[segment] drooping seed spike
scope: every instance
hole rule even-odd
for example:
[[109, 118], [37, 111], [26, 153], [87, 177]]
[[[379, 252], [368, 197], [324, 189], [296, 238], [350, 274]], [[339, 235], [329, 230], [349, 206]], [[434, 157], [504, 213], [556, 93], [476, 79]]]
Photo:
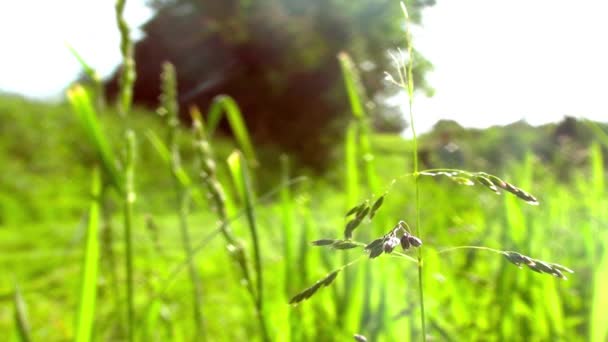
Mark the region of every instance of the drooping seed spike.
[[502, 254], [509, 260], [509, 261], [517, 266], [521, 266], [522, 263], [525, 263], [525, 260], [523, 255], [517, 252], [509, 251], [507, 251]]
[[373, 219], [378, 209], [382, 206], [384, 200], [384, 196], [386, 195], [382, 195], [374, 202], [371, 208], [369, 216], [370, 219]]
[[538, 260], [533, 260], [535, 261], [535, 265], [540, 271], [544, 273], [553, 274], [554, 269], [548, 264], [542, 261]]
[[384, 239], [383, 238], [379, 238], [374, 240], [373, 241], [365, 246], [366, 251], [367, 250], [370, 250], [381, 245]]
[[553, 263], [551, 264], [550, 264], [553, 268], [564, 272], [571, 273], [571, 274], [575, 273], [574, 271], [562, 265]]
[[364, 208], [357, 213], [356, 217], [358, 220], [362, 220], [370, 211], [370, 207], [366, 205]]
[[373, 259], [379, 256], [384, 252], [383, 246], [382, 244], [380, 245], [373, 247], [375, 248], [369, 249], [369, 258], [372, 259]]
[[539, 268], [538, 264], [534, 263], [530, 263], [532, 264], [526, 264], [528, 267], [529, 268], [534, 271], [538, 273], [543, 273], [543, 271]]
[[411, 246], [411, 244], [408, 239], [408, 235], [403, 235], [400, 239], [400, 243], [402, 248], [404, 251], [408, 250]]
[[537, 199], [535, 197], [521, 189], [516, 187], [510, 183], [506, 183], [505, 190], [513, 194], [517, 197], [532, 205], [538, 205], [539, 203]]
[[402, 220], [398, 222], [398, 227], [402, 229], [407, 233], [411, 232], [410, 231], [408, 224]]
[[335, 270], [337, 271], [332, 272], [321, 281], [324, 286], [326, 287], [330, 285], [336, 278], [340, 270]]
[[567, 278], [561, 271], [557, 269], [553, 269], [553, 271], [554, 272], [550, 273], [557, 277], [561, 279], [567, 280]]
[[365, 203], [362, 203], [352, 208], [346, 213], [345, 217], [348, 217], [356, 213], [357, 213], [364, 207]]
[[345, 228], [344, 235], [345, 239], [351, 239], [352, 237], [352, 233], [357, 227], [361, 222], [361, 220], [357, 217], [348, 222]]
[[383, 247], [384, 252], [388, 254], [392, 253], [392, 252], [396, 246], [400, 244], [400, 239], [395, 236], [391, 236], [384, 242]]
[[340, 240], [328, 239], [320, 239], [310, 242], [315, 246], [326, 246], [331, 245]]
[[464, 177], [450, 177], [450, 179], [460, 185], [471, 186], [472, 186], [475, 184], [471, 179]]
[[408, 235], [407, 238], [408, 242], [414, 247], [419, 247], [422, 245], [422, 241], [419, 238], [412, 235]]
[[359, 244], [348, 240], [338, 240], [334, 242], [332, 246], [334, 249], [343, 250], [355, 248], [360, 246]]
[[479, 173], [482, 174], [487, 178], [496, 186], [503, 189], [507, 189], [506, 188], [507, 183], [498, 177], [493, 175], [484, 173]]
[[475, 176], [475, 180], [479, 183], [485, 186], [497, 194], [501, 194], [500, 193], [498, 189], [487, 177], [478, 174], [476, 175]]
[[335, 279], [340, 271], [341, 270], [337, 270], [332, 272], [322, 279], [318, 281], [313, 285], [297, 294], [290, 299], [289, 304], [296, 304], [311, 297], [313, 295], [323, 286], [327, 286], [331, 284]]

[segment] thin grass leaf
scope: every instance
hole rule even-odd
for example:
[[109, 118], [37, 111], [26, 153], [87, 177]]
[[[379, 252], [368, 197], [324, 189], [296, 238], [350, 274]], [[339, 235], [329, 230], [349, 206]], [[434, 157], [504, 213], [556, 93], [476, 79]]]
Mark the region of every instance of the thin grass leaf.
[[14, 317], [19, 335], [20, 340], [23, 342], [27, 342], [31, 341], [31, 330], [28, 318], [27, 310], [27, 306], [22, 296], [18, 285], [15, 282], [13, 299], [14, 303]]
[[81, 86], [77, 84], [68, 90], [67, 94], [68, 100], [74, 112], [78, 118], [85, 132], [90, 143], [94, 146], [105, 172], [108, 176], [112, 185], [119, 193], [124, 195], [124, 183], [115, 163], [116, 159], [111, 149], [107, 139], [103, 132], [95, 109], [91, 102], [88, 92]]
[[76, 326], [75, 341], [90, 341], [92, 337], [92, 332], [95, 318], [97, 291], [97, 281], [99, 265], [100, 245], [98, 235], [99, 226], [100, 198], [102, 185], [99, 170], [95, 167], [92, 177], [91, 200], [90, 204], [83, 263], [81, 275], [81, 287], [80, 298], [76, 320]]
[[266, 324], [264, 318], [264, 301], [263, 284], [264, 284], [261, 252], [256, 218], [254, 210], [255, 195], [254, 195], [248, 170], [244, 156], [238, 151], [234, 151], [228, 158], [228, 163], [231, 176], [236, 186], [237, 191], [245, 205], [246, 215], [252, 241], [254, 252], [254, 266], [256, 277], [257, 292], [256, 301], [256, 306], [260, 321], [262, 332], [266, 340], [268, 340], [268, 336], [266, 328]]
[[70, 45], [66, 44], [67, 47], [70, 52], [76, 59], [85, 73], [91, 80], [93, 84], [95, 92], [95, 97], [97, 104], [97, 110], [101, 110], [105, 106], [104, 99], [105, 99], [103, 83], [102, 79], [99, 73], [87, 63], [77, 51]]
[[236, 102], [229, 96], [222, 95], [215, 98], [209, 110], [207, 122], [207, 136], [211, 138], [221, 119], [224, 112], [237, 142], [250, 163], [255, 167], [257, 166], [257, 158], [244, 120], [240, 110]]
[[348, 54], [342, 52], [338, 54], [338, 59], [340, 63], [341, 68], [344, 81], [344, 85], [349, 99], [351, 110], [353, 114], [356, 118], [364, 118], [364, 108], [359, 96], [362, 92], [361, 91], [361, 84], [357, 77], [356, 78], [357, 74], [354, 70], [354, 66], [352, 61]]

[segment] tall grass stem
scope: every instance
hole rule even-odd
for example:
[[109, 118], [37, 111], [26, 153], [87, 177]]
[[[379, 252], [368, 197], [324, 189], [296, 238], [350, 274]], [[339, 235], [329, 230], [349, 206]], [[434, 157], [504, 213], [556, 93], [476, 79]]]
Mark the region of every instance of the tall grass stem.
[[134, 207], [136, 196], [134, 181], [135, 171], [135, 164], [136, 146], [135, 133], [131, 130], [127, 130], [126, 137], [125, 179], [124, 216], [124, 230], [125, 256], [126, 280], [125, 278], [127, 293], [127, 322], [128, 340], [133, 342], [134, 336], [135, 319], [134, 296], [133, 252], [132, 233], [132, 227]]
[[[418, 145], [413, 112], [413, 99], [414, 91], [413, 68], [413, 61], [414, 57], [411, 30], [411, 24], [407, 9], [404, 2], [401, 2], [401, 6], [406, 22], [406, 32], [405, 34], [408, 56], [406, 67], [406, 84], [402, 85], [406, 87], [408, 95], [408, 108], [413, 140], [413, 156], [415, 183], [416, 223], [416, 235], [422, 239], [421, 229], [420, 206], [420, 192], [418, 162]], [[426, 341], [426, 326], [424, 298], [423, 269], [423, 249], [418, 247], [418, 280], [419, 294], [420, 320], [422, 332], [421, 340]], [[400, 75], [404, 74], [400, 71]], [[403, 83], [403, 77], [401, 79]]]

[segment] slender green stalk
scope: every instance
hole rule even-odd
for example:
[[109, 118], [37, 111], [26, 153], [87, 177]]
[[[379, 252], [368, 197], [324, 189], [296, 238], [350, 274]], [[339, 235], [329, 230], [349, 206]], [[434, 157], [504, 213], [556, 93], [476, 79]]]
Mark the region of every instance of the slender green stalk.
[[195, 335], [197, 340], [206, 340], [202, 310], [203, 306], [202, 299], [202, 289], [199, 275], [196, 269], [190, 234], [187, 220], [189, 213], [190, 204], [189, 203], [189, 195], [186, 189], [178, 189], [177, 197], [179, 197], [178, 206], [180, 221], [180, 230], [182, 238], [182, 243], [186, 252], [188, 263], [187, 262], [188, 270], [192, 285], [193, 307], [193, 318], [196, 332]]
[[125, 179], [124, 218], [124, 231], [125, 253], [126, 282], [127, 294], [127, 322], [128, 340], [133, 342], [134, 336], [135, 318], [134, 299], [134, 290], [133, 286], [134, 282], [133, 271], [133, 254], [132, 233], [133, 209], [136, 198], [134, 182], [135, 166], [135, 151], [136, 147], [135, 134], [132, 130], [127, 130], [126, 135], [126, 142]]
[[446, 253], [458, 250], [467, 249], [475, 249], [487, 251], [496, 253], [501, 254], [503, 254], [503, 251], [488, 247], [482, 246], [455, 246], [457, 247], [452, 247], [441, 250], [436, 253], [441, 254]]
[[[195, 107], [191, 111], [196, 142], [195, 144], [200, 160], [201, 167], [200, 174], [202, 183], [207, 189], [209, 193], [211, 202], [215, 209], [220, 220], [220, 231], [226, 242], [230, 255], [240, 268], [242, 276], [248, 292], [256, 307], [258, 320], [265, 341], [270, 340], [268, 336], [263, 314], [260, 310], [258, 295], [254, 286], [253, 280], [249, 270], [247, 256], [242, 245], [233, 234], [230, 227], [227, 206], [227, 202], [224, 188], [217, 178], [215, 163], [212, 150], [207, 138], [206, 132], [200, 112]], [[258, 275], [258, 288], [261, 284], [260, 275]]]
[[265, 320], [264, 310], [263, 279], [263, 271], [261, 259], [261, 254], [259, 238], [253, 205], [254, 197], [248, 170], [243, 154], [238, 151], [234, 151], [228, 158], [228, 162], [231, 174], [241, 198], [244, 202], [246, 214], [254, 251], [254, 266], [256, 277], [256, 297], [255, 304], [263, 340], [270, 341]]
[[122, 116], [126, 116], [130, 111], [133, 94], [133, 86], [135, 82], [136, 76], [135, 61], [133, 55], [133, 44], [130, 38], [130, 29], [123, 15], [126, 2], [126, 0], [117, 0], [115, 6], [116, 18], [121, 38], [120, 49], [122, 54], [123, 60], [122, 70], [119, 82], [120, 88], [119, 111]]
[[[134, 186], [135, 142], [135, 134], [132, 130], [127, 128], [126, 133], [126, 141], [127, 149], [124, 172], [125, 178], [124, 205], [124, 227], [125, 251], [126, 255], [125, 262], [126, 264], [127, 306], [128, 341], [133, 341], [134, 337], [134, 320], [135, 312], [134, 305], [133, 272], [132, 231], [133, 209], [136, 196]], [[120, 32], [121, 39], [120, 48], [123, 59], [122, 69], [119, 84], [120, 89], [118, 106], [120, 114], [125, 118], [130, 111], [133, 95], [133, 88], [136, 77], [135, 65], [135, 61], [133, 57], [133, 44], [130, 38], [130, 29], [124, 17], [124, 9], [126, 4], [126, 0], [116, 0], [115, 11], [117, 24]]]
[[167, 117], [168, 129], [167, 136], [170, 152], [170, 170], [173, 180], [176, 197], [176, 210], [179, 214], [180, 230], [183, 245], [188, 262], [187, 264], [192, 286], [193, 308], [193, 316], [196, 334], [195, 335], [197, 339], [204, 338], [203, 317], [201, 309], [203, 305], [201, 300], [202, 296], [202, 291], [198, 273], [196, 270], [187, 218], [189, 211], [189, 201], [190, 197], [187, 183], [185, 184], [182, 176], [186, 174], [181, 165], [181, 159], [177, 137], [179, 121], [178, 116], [177, 89], [177, 82], [175, 69], [171, 63], [163, 63], [161, 78], [161, 106], [158, 112]]
[[[401, 1], [401, 7], [406, 20], [406, 42], [408, 55], [408, 59], [406, 67], [406, 85], [403, 81], [403, 72], [400, 73], [402, 85], [406, 87], [408, 95], [408, 104], [410, 121], [410, 125], [412, 130], [413, 142], [413, 159], [414, 165], [415, 187], [416, 219], [416, 235], [422, 239], [421, 231], [420, 206], [420, 192], [418, 162], [418, 145], [413, 113], [413, 94], [414, 90], [413, 71], [413, 58], [414, 58], [409, 16], [405, 4]], [[422, 247], [418, 249], [418, 280], [419, 294], [420, 320], [422, 331], [421, 341], [426, 341], [426, 325], [425, 314], [423, 276], [423, 252]]]

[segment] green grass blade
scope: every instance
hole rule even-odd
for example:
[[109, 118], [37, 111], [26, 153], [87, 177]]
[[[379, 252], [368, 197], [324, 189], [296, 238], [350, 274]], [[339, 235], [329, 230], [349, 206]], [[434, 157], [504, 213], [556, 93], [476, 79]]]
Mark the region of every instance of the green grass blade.
[[350, 57], [345, 53], [343, 52], [338, 55], [344, 81], [345, 87], [349, 100], [351, 109], [354, 116], [359, 119], [362, 119], [365, 115], [362, 102], [360, 98], [361, 90], [360, 92], [361, 86], [358, 76], [354, 70], [354, 66], [352, 61]]
[[17, 328], [19, 335], [20, 341], [25, 342], [31, 341], [31, 331], [28, 319], [26, 304], [22, 296], [17, 284], [15, 284], [13, 301], [14, 299], [14, 315]]
[[92, 198], [90, 204], [83, 263], [81, 278], [81, 289], [79, 306], [76, 321], [76, 329], [75, 342], [90, 341], [94, 323], [97, 291], [97, 281], [100, 251], [100, 246], [98, 236], [100, 207], [101, 181], [99, 170], [95, 167], [92, 178], [92, 187], [91, 192]]
[[105, 99], [103, 83], [101, 77], [97, 71], [89, 65], [75, 49], [70, 45], [66, 44], [68, 49], [80, 64], [86, 75], [90, 78], [93, 83], [97, 105], [97, 110], [101, 110], [104, 106], [104, 99]]
[[[590, 341], [606, 341], [608, 338], [608, 325], [604, 324], [608, 313], [608, 293], [606, 289], [608, 286], [608, 253], [603, 253], [601, 260], [594, 271], [593, 279], [593, 293], [592, 306], [590, 312], [589, 322], [590, 326]], [[608, 247], [608, 235], [604, 231], [603, 243], [604, 248]]]
[[255, 200], [255, 196], [252, 188], [248, 169], [244, 157], [239, 151], [234, 151], [228, 158], [228, 163], [231, 175], [238, 193], [245, 205], [246, 215], [251, 237], [254, 251], [254, 267], [256, 275], [256, 307], [262, 335], [265, 340], [269, 340], [264, 313], [263, 271], [261, 259], [261, 253], [256, 218], [253, 204]]
[[121, 177], [115, 164], [116, 159], [103, 132], [95, 109], [91, 102], [88, 92], [80, 85], [76, 85], [68, 90], [67, 94], [68, 100], [74, 112], [78, 118], [90, 142], [95, 148], [104, 169], [109, 178], [111, 183], [119, 193], [124, 194], [124, 185]]
[[[206, 201], [199, 188], [191, 187], [192, 183], [192, 180], [186, 171], [183, 167], [180, 167], [175, 170], [175, 175], [181, 186], [185, 188], [189, 188], [191, 198], [197, 206], [202, 207], [206, 205]], [[171, 162], [171, 155], [169, 150], [165, 143], [160, 138], [153, 130], [146, 130], [145, 136], [152, 145], [159, 156], [162, 162], [169, 166]]]
[[253, 146], [240, 110], [236, 102], [229, 96], [222, 95], [215, 98], [209, 110], [207, 122], [207, 135], [210, 140], [221, 119], [224, 112], [225, 114], [230, 126], [238, 143], [244, 154], [252, 165], [253, 166], [257, 166], [257, 160]]

